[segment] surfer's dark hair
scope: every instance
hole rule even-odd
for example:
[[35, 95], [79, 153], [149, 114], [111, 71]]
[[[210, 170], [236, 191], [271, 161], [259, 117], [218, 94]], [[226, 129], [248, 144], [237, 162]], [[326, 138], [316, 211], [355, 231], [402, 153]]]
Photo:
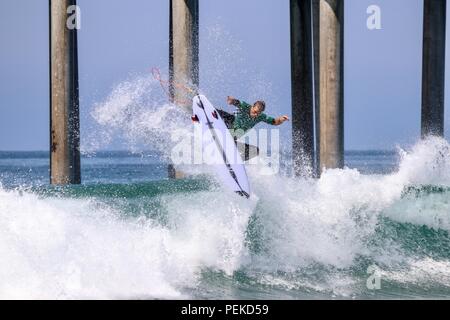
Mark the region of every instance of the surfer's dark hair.
[[259, 106], [261, 111], [264, 111], [266, 106], [265, 103], [265, 101], [256, 101], [254, 104], [254, 106], [258, 106], [257, 105]]

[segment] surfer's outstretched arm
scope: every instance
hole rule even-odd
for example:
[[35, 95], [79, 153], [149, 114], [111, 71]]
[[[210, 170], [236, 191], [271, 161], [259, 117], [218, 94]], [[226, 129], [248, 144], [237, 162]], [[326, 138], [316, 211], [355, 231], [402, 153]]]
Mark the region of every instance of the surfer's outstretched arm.
[[275, 119], [274, 118], [273, 125], [278, 126], [282, 124], [286, 121], [289, 121], [289, 117], [285, 115], [283, 116], [281, 116]]
[[228, 105], [232, 105], [236, 107], [239, 107], [240, 105], [240, 101], [231, 96], [228, 96], [227, 99], [227, 103]]

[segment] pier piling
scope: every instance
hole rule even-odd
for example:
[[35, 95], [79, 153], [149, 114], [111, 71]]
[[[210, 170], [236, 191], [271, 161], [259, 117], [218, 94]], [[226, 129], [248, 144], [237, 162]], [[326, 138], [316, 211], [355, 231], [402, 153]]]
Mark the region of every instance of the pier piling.
[[69, 15], [68, 8], [76, 4], [76, 0], [49, 0], [50, 46], [50, 180], [51, 184], [81, 184], [80, 161], [80, 139], [79, 106], [78, 67], [77, 44], [77, 28], [70, 28], [67, 23]]
[[314, 43], [315, 59], [319, 65], [315, 65], [318, 85], [314, 86], [317, 91], [316, 98], [316, 108], [317, 126], [316, 131], [318, 159], [318, 168], [320, 173], [325, 168], [342, 168], [344, 164], [344, 53], [344, 0], [318, 0], [313, 2], [317, 7], [313, 9], [315, 21], [314, 26], [315, 39]]
[[[190, 102], [187, 98], [186, 90], [182, 87], [188, 87], [196, 92], [199, 84], [199, 0], [170, 0], [169, 43], [169, 68], [170, 94], [172, 102], [176, 102], [188, 112], [192, 112]], [[172, 163], [168, 166], [168, 178], [174, 178], [179, 177], [181, 173], [177, 172]]]
[[422, 139], [430, 135], [444, 136], [444, 105], [445, 83], [445, 57], [446, 35], [446, 0], [424, 0], [423, 47], [422, 95], [422, 114], [421, 127]]
[[314, 172], [314, 158], [315, 154], [314, 145], [314, 105], [313, 74], [312, 29], [312, 0], [290, 0], [291, 49], [291, 69], [292, 115], [292, 126], [294, 171], [297, 176], [307, 175], [308, 170], [304, 170], [309, 168]]
[[[169, 55], [169, 67], [170, 89], [171, 99], [176, 102], [186, 101], [186, 90], [180, 86], [180, 84], [196, 91], [199, 84], [199, 0], [170, 0], [170, 32]], [[182, 105], [187, 111], [191, 112], [191, 105]]]

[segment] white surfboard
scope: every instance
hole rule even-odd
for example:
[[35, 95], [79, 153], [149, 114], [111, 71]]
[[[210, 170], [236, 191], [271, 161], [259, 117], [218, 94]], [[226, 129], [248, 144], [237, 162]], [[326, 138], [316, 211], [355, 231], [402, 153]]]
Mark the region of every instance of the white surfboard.
[[218, 176], [225, 185], [237, 193], [248, 198], [250, 197], [250, 190], [248, 178], [243, 161], [232, 136], [219, 114], [206, 97], [202, 95], [194, 96], [193, 103], [193, 120], [202, 126], [202, 148], [203, 158], [205, 162], [213, 166]]

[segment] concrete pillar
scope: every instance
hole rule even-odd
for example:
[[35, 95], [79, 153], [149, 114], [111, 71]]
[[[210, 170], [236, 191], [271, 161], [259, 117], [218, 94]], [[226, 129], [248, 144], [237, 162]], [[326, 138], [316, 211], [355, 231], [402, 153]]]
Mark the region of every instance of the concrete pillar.
[[168, 178], [171, 179], [175, 179], [176, 177], [176, 172], [175, 168], [173, 164], [169, 164], [168, 167]]
[[316, 103], [316, 110], [318, 106], [319, 125], [317, 129], [319, 156], [319, 169], [328, 168], [342, 168], [344, 165], [344, 70], [343, 66], [344, 50], [344, 0], [319, 0], [314, 4], [319, 5], [317, 14], [319, 20], [315, 25], [317, 29], [314, 31], [318, 33], [318, 43], [313, 44], [317, 47], [320, 62], [318, 67], [319, 79], [319, 86], [315, 89], [319, 91], [319, 97]]
[[[169, 28], [170, 32], [169, 49], [169, 70], [170, 92], [171, 100], [185, 109], [189, 114], [192, 113], [192, 106], [191, 101], [192, 97], [197, 91], [199, 84], [199, 0], [170, 0], [170, 24]], [[177, 178], [182, 176], [182, 173], [177, 171], [173, 165], [169, 163], [168, 172], [168, 178]], [[180, 87], [180, 84], [186, 87], [193, 89], [194, 93], [188, 94], [184, 88]]]
[[315, 122], [315, 173], [314, 171], [316, 177], [320, 176], [321, 171], [320, 168], [320, 136], [319, 132], [320, 124], [320, 38], [319, 34], [320, 10], [320, 0], [312, 0], [313, 24], [313, 44], [314, 88], [314, 100]]
[[292, 105], [292, 123], [294, 171], [297, 176], [302, 175], [306, 175], [310, 170], [314, 173], [314, 128], [313, 73], [312, 28], [312, 0], [290, 0], [291, 50], [291, 71]]
[[[169, 63], [170, 91], [171, 97], [175, 102], [186, 101], [186, 91], [178, 86], [174, 86], [173, 83], [185, 85], [196, 90], [199, 84], [199, 4], [198, 0], [170, 0], [170, 26]], [[182, 106], [191, 113], [191, 103], [189, 102]]]
[[422, 89], [422, 122], [421, 126], [423, 138], [430, 135], [444, 136], [444, 102], [445, 80], [445, 57], [446, 35], [446, 0], [424, 0], [423, 56]]
[[78, 73], [77, 40], [77, 28], [69, 28], [66, 21], [74, 12], [68, 13], [68, 8], [76, 4], [76, 0], [49, 0], [50, 40], [50, 108], [50, 180], [52, 184], [81, 184], [80, 163], [80, 137], [79, 114]]

